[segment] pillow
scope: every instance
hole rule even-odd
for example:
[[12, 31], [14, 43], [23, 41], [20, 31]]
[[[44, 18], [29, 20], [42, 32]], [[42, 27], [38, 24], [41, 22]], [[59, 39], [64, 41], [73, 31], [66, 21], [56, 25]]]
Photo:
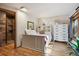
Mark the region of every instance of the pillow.
[[36, 33], [36, 31], [34, 30], [25, 30], [26, 35], [35, 35]]

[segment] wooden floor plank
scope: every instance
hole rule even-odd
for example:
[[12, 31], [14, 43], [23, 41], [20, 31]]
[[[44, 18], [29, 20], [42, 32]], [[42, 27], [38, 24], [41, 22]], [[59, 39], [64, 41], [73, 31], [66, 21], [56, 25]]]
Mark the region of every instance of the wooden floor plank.
[[0, 47], [0, 56], [41, 56], [43, 54], [41, 52], [32, 50], [27, 48], [23, 48], [21, 47], [14, 49], [14, 44], [10, 44], [3, 47]]

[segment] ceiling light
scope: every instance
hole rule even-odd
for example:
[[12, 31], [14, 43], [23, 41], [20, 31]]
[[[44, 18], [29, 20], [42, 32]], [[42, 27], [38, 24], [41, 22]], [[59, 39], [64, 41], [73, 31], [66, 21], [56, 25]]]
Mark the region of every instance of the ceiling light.
[[24, 12], [27, 12], [27, 9], [25, 7], [21, 7], [20, 10]]

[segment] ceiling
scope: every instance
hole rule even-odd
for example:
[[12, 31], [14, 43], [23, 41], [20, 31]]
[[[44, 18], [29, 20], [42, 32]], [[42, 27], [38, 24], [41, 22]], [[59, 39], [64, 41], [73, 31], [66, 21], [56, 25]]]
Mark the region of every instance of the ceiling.
[[70, 12], [71, 14], [74, 9], [75, 11], [75, 9], [79, 4], [75, 3], [3, 3], [5, 4], [1, 4], [4, 5], [9, 6], [15, 8], [19, 9], [19, 8], [23, 6], [24, 7], [27, 9], [29, 14], [33, 17], [49, 17], [53, 16], [66, 15], [70, 15]]

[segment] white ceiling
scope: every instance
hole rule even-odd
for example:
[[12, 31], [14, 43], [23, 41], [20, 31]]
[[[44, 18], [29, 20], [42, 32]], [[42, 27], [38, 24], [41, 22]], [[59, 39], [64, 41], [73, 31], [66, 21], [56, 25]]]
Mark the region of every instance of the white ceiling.
[[11, 6], [11, 7], [19, 9], [19, 8], [23, 6], [23, 7], [27, 8], [29, 14], [34, 17], [49, 17], [53, 16], [66, 15], [70, 15], [70, 14], [76, 7], [77, 6], [79, 5], [79, 4], [73, 3], [15, 3], [17, 4], [9, 3], [5, 3], [1, 5], [3, 5]]

